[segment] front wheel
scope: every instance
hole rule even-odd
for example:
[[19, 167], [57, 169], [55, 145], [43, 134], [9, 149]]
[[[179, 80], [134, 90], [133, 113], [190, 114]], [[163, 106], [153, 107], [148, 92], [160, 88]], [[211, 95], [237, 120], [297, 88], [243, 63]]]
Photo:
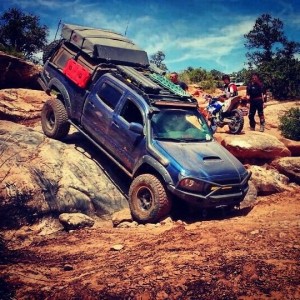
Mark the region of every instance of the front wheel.
[[231, 122], [227, 125], [229, 126], [230, 133], [234, 134], [238, 134], [242, 131], [244, 124], [244, 120], [242, 112], [238, 109], [233, 109], [230, 115]]
[[68, 121], [68, 117], [67, 112], [62, 102], [58, 99], [51, 99], [46, 101], [42, 109], [41, 116], [41, 122], [43, 131], [45, 135], [51, 138], [59, 140], [65, 137], [68, 133], [70, 129], [70, 124]]
[[129, 190], [129, 204], [133, 218], [141, 223], [154, 223], [158, 221], [169, 213], [171, 209], [171, 200], [168, 196], [165, 188], [161, 181], [155, 176], [151, 174], [142, 174], [135, 178], [132, 183]]

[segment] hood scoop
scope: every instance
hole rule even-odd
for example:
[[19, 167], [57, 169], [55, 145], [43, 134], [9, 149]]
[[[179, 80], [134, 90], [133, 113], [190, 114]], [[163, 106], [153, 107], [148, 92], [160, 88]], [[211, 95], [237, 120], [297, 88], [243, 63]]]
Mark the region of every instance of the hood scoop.
[[218, 156], [205, 156], [207, 157], [203, 157], [203, 161], [206, 163], [213, 162], [218, 162], [223, 160]]

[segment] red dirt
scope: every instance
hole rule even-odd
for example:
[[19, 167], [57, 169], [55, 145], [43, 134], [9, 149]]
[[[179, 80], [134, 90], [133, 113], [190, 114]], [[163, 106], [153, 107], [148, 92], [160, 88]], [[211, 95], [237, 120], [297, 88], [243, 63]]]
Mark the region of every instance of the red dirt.
[[[14, 232], [4, 232], [7, 249], [0, 245], [0, 299], [134, 299], [138, 300], [157, 299], [245, 299], [300, 299], [300, 245], [299, 241], [300, 223], [300, 186], [295, 186], [294, 192], [286, 192], [258, 198], [253, 207], [247, 207], [224, 216], [218, 211], [208, 216], [205, 221], [198, 217], [192, 219], [182, 218], [186, 221], [168, 222], [162, 225], [149, 225], [130, 228], [114, 228], [107, 222], [99, 222], [92, 228], [70, 232], [60, 231], [46, 235], [41, 235], [36, 226], [26, 227]], [[273, 105], [268, 103], [266, 132], [279, 136], [277, 128], [278, 114], [286, 105]], [[120, 250], [113, 250], [113, 245], [122, 245]], [[27, 126], [34, 126], [35, 121], [26, 123]]]
[[[296, 186], [295, 193], [288, 192], [258, 198], [253, 208], [246, 208], [230, 214], [225, 217], [215, 213], [206, 220], [196, 219], [186, 223], [181, 221], [171, 222], [158, 226], [150, 225], [133, 228], [113, 228], [105, 223], [100, 223], [94, 228], [69, 232], [61, 231], [45, 236], [41, 236], [27, 228], [26, 233], [15, 235], [8, 244], [10, 250], [0, 260], [0, 291], [4, 295], [3, 299], [300, 299], [300, 271], [299, 267], [300, 249], [299, 239], [300, 211], [300, 188]], [[120, 250], [111, 250], [116, 243], [124, 247]]]

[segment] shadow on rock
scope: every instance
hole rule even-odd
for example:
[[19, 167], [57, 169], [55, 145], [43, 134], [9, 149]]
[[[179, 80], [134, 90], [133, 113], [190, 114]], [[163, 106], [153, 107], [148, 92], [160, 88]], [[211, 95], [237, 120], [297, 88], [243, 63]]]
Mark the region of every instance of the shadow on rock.
[[64, 142], [67, 144], [74, 145], [76, 150], [95, 162], [108, 177], [111, 181], [126, 198], [128, 198], [128, 193], [131, 180], [118, 166], [107, 157], [105, 153], [100, 150], [92, 143], [87, 139], [79, 132], [75, 132], [68, 135]]

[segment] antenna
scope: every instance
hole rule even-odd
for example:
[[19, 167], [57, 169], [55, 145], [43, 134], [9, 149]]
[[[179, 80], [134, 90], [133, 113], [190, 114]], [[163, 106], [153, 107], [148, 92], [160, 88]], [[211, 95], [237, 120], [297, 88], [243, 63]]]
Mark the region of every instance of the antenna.
[[129, 16], [127, 23], [125, 31], [125, 34], [124, 35], [126, 36], [129, 24], [130, 20], [130, 18]]
[[59, 28], [61, 24], [61, 20], [59, 20], [59, 21], [56, 32], [54, 40], [56, 40], [56, 38]]

